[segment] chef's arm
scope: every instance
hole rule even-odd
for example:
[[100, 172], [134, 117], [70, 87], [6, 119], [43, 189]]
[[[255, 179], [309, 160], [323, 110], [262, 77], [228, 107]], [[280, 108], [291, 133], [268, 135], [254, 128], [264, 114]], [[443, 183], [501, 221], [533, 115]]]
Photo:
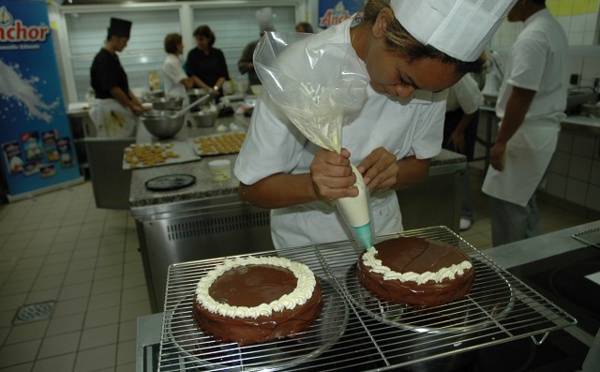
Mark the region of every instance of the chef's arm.
[[513, 86], [511, 94], [509, 97], [505, 110], [505, 114], [496, 139], [496, 143], [506, 144], [522, 124], [528, 111], [536, 92], [535, 91], [516, 87]]
[[398, 166], [397, 179], [394, 189], [404, 189], [412, 187], [423, 182], [427, 179], [429, 171], [430, 159], [418, 159], [412, 156], [397, 161]]
[[279, 208], [316, 201], [317, 197], [312, 182], [310, 173], [300, 174], [292, 174], [278, 173], [269, 176], [251, 185], [240, 183], [238, 192], [240, 197], [243, 201], [256, 206], [269, 209], [274, 208]]
[[129, 96], [119, 87], [112, 87], [109, 89], [111, 96], [123, 105], [129, 107], [134, 114], [138, 116], [142, 114], [144, 110], [142, 106], [134, 95]]
[[512, 86], [512, 91], [508, 99], [501, 125], [495, 142], [490, 151], [490, 163], [493, 168], [499, 171], [504, 171], [504, 157], [506, 150], [507, 143], [512, 137], [522, 124], [536, 92], [535, 91]]

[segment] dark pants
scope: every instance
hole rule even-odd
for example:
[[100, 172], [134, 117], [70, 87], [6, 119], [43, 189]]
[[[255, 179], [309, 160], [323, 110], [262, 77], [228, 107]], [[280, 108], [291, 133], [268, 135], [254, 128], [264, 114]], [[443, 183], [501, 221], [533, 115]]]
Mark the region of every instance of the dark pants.
[[[461, 193], [462, 197], [461, 216], [462, 217], [472, 220], [472, 202], [469, 167], [461, 174]], [[447, 143], [450, 136], [457, 126], [463, 115], [462, 109], [457, 110], [446, 113], [444, 127], [444, 135], [443, 148], [451, 151], [458, 152], [453, 145]], [[474, 154], [474, 150], [477, 137], [477, 130], [479, 118], [478, 112], [477, 111], [471, 122], [465, 130], [464, 134], [465, 140], [467, 161], [473, 160]]]

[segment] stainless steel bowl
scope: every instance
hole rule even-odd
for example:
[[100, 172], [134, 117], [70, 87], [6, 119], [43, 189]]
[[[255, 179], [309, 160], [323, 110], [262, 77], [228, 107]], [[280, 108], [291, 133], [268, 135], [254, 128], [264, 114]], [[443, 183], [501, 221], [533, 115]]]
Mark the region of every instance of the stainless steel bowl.
[[153, 109], [158, 110], [181, 110], [183, 102], [183, 98], [177, 98], [173, 97], [167, 98], [166, 97], [155, 99], [151, 101]]
[[217, 118], [217, 113], [216, 111], [212, 111], [202, 110], [204, 111], [200, 111], [193, 114], [192, 119], [194, 123], [197, 127], [210, 127], [214, 125]]
[[[192, 103], [196, 101], [200, 98], [204, 96], [209, 93], [207, 89], [202, 89], [196, 88], [198, 89], [191, 89], [187, 91], [187, 94], [189, 98], [189, 102]], [[210, 100], [206, 100], [205, 102], [192, 108], [191, 111], [193, 112], [197, 112], [201, 110], [203, 106], [207, 106], [210, 104]]]
[[166, 139], [174, 137], [181, 129], [183, 125], [185, 116], [175, 117], [176, 110], [152, 110], [146, 112], [140, 117], [146, 129], [154, 136], [160, 139]]
[[157, 90], [155, 91], [145, 92], [143, 95], [143, 100], [148, 101], [153, 101], [165, 97], [165, 92], [161, 90]]

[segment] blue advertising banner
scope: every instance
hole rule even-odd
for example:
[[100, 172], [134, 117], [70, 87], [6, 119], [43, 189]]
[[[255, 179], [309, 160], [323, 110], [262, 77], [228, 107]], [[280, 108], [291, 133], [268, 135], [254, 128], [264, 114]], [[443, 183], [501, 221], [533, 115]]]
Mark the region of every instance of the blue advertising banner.
[[40, 191], [54, 189], [58, 185], [82, 179], [80, 174], [63, 97], [45, 1], [9, 0], [0, 0], [0, 146], [2, 162], [2, 170], [8, 186], [9, 200]]
[[342, 1], [338, 0], [319, 0], [319, 22], [318, 27], [325, 29], [340, 23], [362, 9], [365, 0], [346, 0]]

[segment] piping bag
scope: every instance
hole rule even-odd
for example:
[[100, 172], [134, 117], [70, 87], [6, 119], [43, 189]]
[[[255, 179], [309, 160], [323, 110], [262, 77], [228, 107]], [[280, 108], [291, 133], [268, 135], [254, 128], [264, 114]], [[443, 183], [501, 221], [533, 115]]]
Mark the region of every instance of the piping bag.
[[[350, 119], [358, 114], [366, 98], [366, 88], [370, 81], [357, 56], [349, 43], [334, 42], [323, 35], [328, 33], [313, 34], [265, 32], [255, 50], [254, 57], [254, 67], [264, 87], [272, 99], [276, 103], [295, 126], [308, 140], [323, 148], [340, 153], [341, 147], [342, 125]], [[334, 201], [346, 224], [350, 226], [355, 240], [368, 250], [373, 244], [374, 230], [369, 192], [359, 171], [352, 165], [357, 180], [355, 184], [359, 191], [358, 196], [341, 198]]]

